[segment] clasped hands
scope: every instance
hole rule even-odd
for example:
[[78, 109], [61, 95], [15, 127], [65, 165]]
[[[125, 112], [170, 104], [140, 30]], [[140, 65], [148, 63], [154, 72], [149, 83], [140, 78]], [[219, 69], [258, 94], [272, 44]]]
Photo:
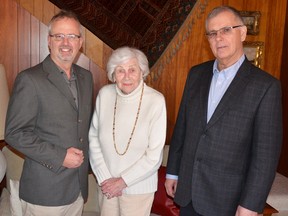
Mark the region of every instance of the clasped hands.
[[104, 195], [109, 199], [113, 198], [114, 197], [118, 197], [122, 195], [122, 190], [127, 187], [126, 182], [125, 184], [124, 180], [120, 177], [116, 178], [113, 178], [107, 179], [101, 183], [101, 190]]

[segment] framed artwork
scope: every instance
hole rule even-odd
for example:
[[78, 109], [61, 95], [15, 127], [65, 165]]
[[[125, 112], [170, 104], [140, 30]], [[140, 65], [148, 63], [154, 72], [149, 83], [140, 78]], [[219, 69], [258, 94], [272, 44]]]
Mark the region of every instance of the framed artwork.
[[247, 34], [252, 35], [258, 35], [259, 33], [259, 27], [261, 14], [260, 11], [240, 11], [240, 15], [242, 16], [245, 26], [246, 24], [247, 30]]
[[264, 67], [263, 66], [263, 61], [262, 61], [264, 53], [264, 42], [258, 41], [252, 42], [248, 41], [244, 41], [243, 44], [244, 48], [244, 52], [249, 61], [253, 63], [256, 66], [260, 68]]

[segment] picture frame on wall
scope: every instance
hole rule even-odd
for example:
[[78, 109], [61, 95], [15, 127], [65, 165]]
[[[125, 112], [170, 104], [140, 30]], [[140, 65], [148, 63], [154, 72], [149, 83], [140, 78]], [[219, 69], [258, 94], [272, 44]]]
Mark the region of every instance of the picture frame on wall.
[[245, 41], [243, 42], [244, 52], [249, 61], [259, 68], [263, 68], [263, 64], [264, 48], [264, 42], [258, 41], [253, 42], [251, 41]]
[[240, 14], [247, 28], [247, 34], [250, 35], [257, 35], [259, 34], [259, 30], [260, 20], [261, 15], [260, 11], [240, 11]]

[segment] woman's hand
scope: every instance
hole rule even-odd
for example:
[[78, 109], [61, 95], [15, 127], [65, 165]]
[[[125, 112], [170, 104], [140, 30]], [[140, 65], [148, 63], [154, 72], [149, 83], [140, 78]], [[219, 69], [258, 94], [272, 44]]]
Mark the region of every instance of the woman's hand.
[[106, 180], [101, 183], [101, 189], [103, 194], [109, 199], [114, 198], [112, 197], [117, 197], [122, 195], [122, 190], [127, 187], [126, 183], [124, 181], [121, 177], [117, 178], [111, 178]]

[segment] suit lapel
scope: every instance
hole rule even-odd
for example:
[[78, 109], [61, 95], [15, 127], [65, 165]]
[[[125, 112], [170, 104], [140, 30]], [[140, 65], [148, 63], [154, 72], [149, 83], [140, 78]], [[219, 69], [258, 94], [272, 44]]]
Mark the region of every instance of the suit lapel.
[[213, 63], [207, 70], [210, 72], [207, 72], [203, 73], [200, 89], [200, 104], [201, 108], [200, 109], [200, 113], [201, 119], [203, 119], [202, 124], [203, 122], [203, 128], [205, 128], [207, 124], [207, 119], [208, 101], [209, 93], [213, 72], [211, 72], [213, 69]]
[[[239, 69], [236, 75], [225, 93], [219, 103], [217, 107], [207, 125], [206, 130], [210, 127], [229, 109], [231, 105], [233, 105], [238, 98], [242, 91], [241, 90], [245, 88], [245, 87], [249, 81], [248, 76], [250, 72], [250, 64], [246, 58], [245, 60]], [[208, 102], [208, 98], [207, 96], [207, 100]]]
[[66, 84], [60, 72], [58, 73], [59, 70], [55, 64], [50, 57], [50, 54], [43, 62], [43, 69], [48, 75], [47, 77], [50, 82], [62, 93], [73, 107], [76, 111], [77, 110], [77, 106], [76, 105], [72, 94], [69, 88]]
[[[84, 104], [83, 101], [83, 97], [85, 93], [83, 90], [85, 89], [84, 86], [84, 76], [79, 69], [76, 68], [78, 67], [74, 67], [75, 72], [76, 76], [77, 87], [78, 95], [78, 104]], [[78, 106], [79, 110], [81, 107], [82, 106]]]

